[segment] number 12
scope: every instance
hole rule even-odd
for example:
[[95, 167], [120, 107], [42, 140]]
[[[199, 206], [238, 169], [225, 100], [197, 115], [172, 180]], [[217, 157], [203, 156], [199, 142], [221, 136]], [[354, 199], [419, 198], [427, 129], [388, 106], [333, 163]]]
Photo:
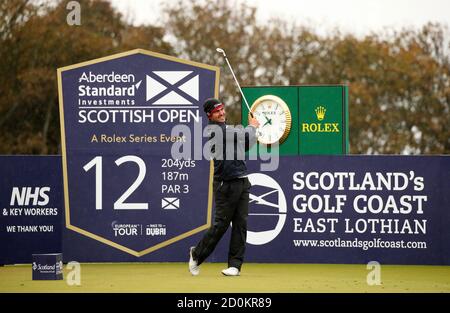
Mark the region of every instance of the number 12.
[[[126, 162], [133, 162], [137, 164], [139, 168], [139, 173], [137, 178], [134, 182], [117, 200], [114, 204], [114, 210], [148, 210], [148, 203], [125, 203], [124, 201], [137, 189], [144, 179], [146, 174], [146, 166], [144, 161], [140, 158], [136, 156], [131, 155], [127, 155], [120, 158], [115, 161], [116, 165], [119, 166]], [[87, 163], [83, 168], [87, 173], [92, 167], [96, 167], [95, 172], [96, 184], [95, 190], [96, 206], [96, 210], [102, 210], [102, 156], [97, 156]]]

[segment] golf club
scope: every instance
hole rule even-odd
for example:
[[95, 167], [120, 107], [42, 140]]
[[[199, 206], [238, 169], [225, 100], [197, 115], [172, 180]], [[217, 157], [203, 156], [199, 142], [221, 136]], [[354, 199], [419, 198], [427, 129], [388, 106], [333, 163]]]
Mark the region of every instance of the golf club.
[[246, 98], [244, 94], [243, 93], [238, 81], [230, 64], [224, 50], [220, 48], [216, 48], [216, 51], [223, 54], [224, 57], [232, 74], [235, 81], [243, 98], [245, 103], [252, 118], [254, 118]]

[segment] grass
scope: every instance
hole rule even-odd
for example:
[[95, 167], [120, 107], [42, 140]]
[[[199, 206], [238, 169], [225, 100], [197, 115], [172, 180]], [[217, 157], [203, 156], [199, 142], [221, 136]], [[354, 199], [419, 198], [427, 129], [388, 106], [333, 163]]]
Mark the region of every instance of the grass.
[[425, 266], [381, 265], [381, 285], [370, 286], [366, 283], [366, 278], [370, 271], [366, 269], [366, 265], [293, 264], [244, 264], [240, 277], [225, 277], [220, 272], [226, 264], [216, 263], [202, 263], [200, 276], [192, 277], [187, 268], [187, 263], [116, 263], [90, 264], [81, 264], [81, 286], [69, 286], [66, 281], [70, 271], [64, 265], [64, 280], [56, 281], [31, 281], [31, 265], [15, 265], [0, 267], [0, 292], [128, 292], [163, 293], [229, 292], [294, 293], [336, 292], [371, 293], [398, 292], [402, 293], [415, 292], [450, 292], [450, 266]]

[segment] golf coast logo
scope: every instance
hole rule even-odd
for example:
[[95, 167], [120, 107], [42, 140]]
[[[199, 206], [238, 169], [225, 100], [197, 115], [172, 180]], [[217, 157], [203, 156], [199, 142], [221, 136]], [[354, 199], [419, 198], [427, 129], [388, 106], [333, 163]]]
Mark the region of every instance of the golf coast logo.
[[[250, 195], [249, 208], [249, 219], [254, 220], [258, 219], [258, 225], [264, 225], [264, 229], [252, 230], [247, 230], [247, 243], [254, 245], [263, 245], [268, 243], [275, 239], [281, 232], [286, 221], [287, 213], [287, 201], [281, 186], [271, 177], [265, 174], [254, 173], [247, 176], [252, 186]], [[250, 222], [249, 228], [252, 226]]]

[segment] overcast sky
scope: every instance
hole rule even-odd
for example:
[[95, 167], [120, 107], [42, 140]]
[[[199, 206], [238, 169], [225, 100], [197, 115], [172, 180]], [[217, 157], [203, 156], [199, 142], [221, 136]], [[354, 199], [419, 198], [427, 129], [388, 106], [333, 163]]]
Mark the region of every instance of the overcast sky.
[[[399, 29], [404, 26], [420, 27], [430, 21], [443, 23], [450, 26], [450, 0], [230, 0], [244, 3], [258, 8], [258, 20], [263, 21], [271, 17], [278, 17], [290, 21], [295, 20], [302, 24], [313, 26], [321, 33], [325, 34], [327, 30], [337, 27], [345, 32], [351, 32], [358, 35], [368, 34], [372, 31], [379, 31], [386, 27], [392, 27]], [[161, 15], [160, 3], [174, 3], [178, 0], [110, 0], [114, 7], [118, 8], [125, 16], [132, 19], [136, 24], [157, 23]]]

